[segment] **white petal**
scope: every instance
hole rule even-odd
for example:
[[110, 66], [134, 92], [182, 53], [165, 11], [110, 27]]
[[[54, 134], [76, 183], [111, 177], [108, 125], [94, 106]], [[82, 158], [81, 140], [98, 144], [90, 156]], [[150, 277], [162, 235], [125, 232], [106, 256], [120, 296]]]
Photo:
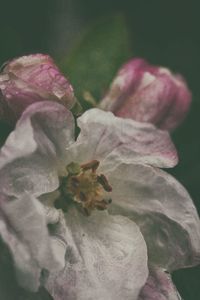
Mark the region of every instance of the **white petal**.
[[113, 202], [110, 206], [110, 212], [116, 214], [121, 214], [127, 216], [138, 224], [144, 236], [148, 246], [149, 258], [151, 262], [171, 270], [183, 267], [197, 264], [200, 260], [200, 222], [194, 205], [190, 197], [183, 187], [171, 176], [161, 170], [149, 166], [133, 164], [131, 165], [123, 164], [117, 167], [113, 172], [106, 174], [113, 189], [112, 196]]
[[132, 120], [115, 117], [112, 113], [102, 111], [98, 109], [92, 109], [85, 112], [78, 120], [78, 126], [80, 127], [81, 131], [76, 143], [72, 147], [70, 150], [70, 157], [75, 161], [79, 161], [81, 162], [93, 159], [99, 159], [104, 166], [104, 168], [112, 168], [114, 164], [122, 162], [142, 162], [161, 167], [173, 167], [177, 162], [177, 158], [176, 151], [171, 141], [168, 133], [157, 129], [153, 125], [136, 122]]
[[0, 188], [3, 193], [11, 195], [18, 195], [26, 191], [37, 196], [43, 193], [46, 193], [56, 189], [58, 185], [58, 177], [57, 173], [59, 168], [58, 164], [62, 165], [65, 154], [65, 148], [70, 144], [73, 139], [73, 133], [74, 127], [71, 113], [65, 109], [62, 105], [55, 103], [44, 101], [29, 106], [18, 122], [15, 129], [10, 135], [0, 153]]
[[1, 237], [6, 243], [12, 255], [18, 282], [22, 286], [28, 288], [33, 291], [37, 291], [38, 288], [40, 284], [40, 278], [41, 268], [37, 266], [36, 262], [34, 260], [33, 261], [31, 256], [27, 247], [17, 239], [17, 237], [8, 229], [4, 219], [0, 215], [0, 229]]
[[40, 284], [40, 275], [42, 268], [55, 268], [57, 263], [54, 258], [49, 239], [48, 234], [45, 217], [41, 205], [36, 199], [24, 196], [23, 198], [15, 200], [1, 199], [0, 220], [0, 233], [2, 238], [9, 248], [13, 258], [18, 280], [21, 285], [34, 291], [36, 291]]
[[145, 285], [141, 291], [138, 300], [181, 300], [181, 299], [171, 279], [170, 275], [165, 272], [161, 269], [155, 268], [150, 268], [150, 272], [149, 276]]
[[46, 209], [38, 200], [28, 195], [25, 195], [19, 199], [11, 200], [3, 198], [1, 199], [0, 214], [0, 233], [2, 238], [7, 245], [12, 255], [17, 276], [17, 279], [20, 285], [33, 291], [35, 291], [40, 287], [41, 271], [44, 269], [50, 271], [57, 271], [62, 269], [65, 264], [64, 258], [66, 250], [66, 244], [62, 242], [53, 234], [49, 235], [47, 226], [47, 222], [53, 224], [59, 222], [60, 216], [60, 212], [53, 208]]
[[51, 273], [46, 285], [48, 290], [55, 300], [77, 299], [80, 300], [100, 300], [104, 299], [115, 300], [136, 300], [141, 288], [144, 284], [148, 276], [146, 246], [142, 236], [136, 225], [131, 221], [126, 218], [119, 216], [110, 216], [104, 212], [95, 212], [89, 217], [84, 216], [75, 209], [71, 208], [66, 215], [66, 226], [60, 226], [60, 233], [61, 239], [66, 239], [68, 244], [68, 248], [66, 256], [66, 265], [64, 270], [56, 274]]

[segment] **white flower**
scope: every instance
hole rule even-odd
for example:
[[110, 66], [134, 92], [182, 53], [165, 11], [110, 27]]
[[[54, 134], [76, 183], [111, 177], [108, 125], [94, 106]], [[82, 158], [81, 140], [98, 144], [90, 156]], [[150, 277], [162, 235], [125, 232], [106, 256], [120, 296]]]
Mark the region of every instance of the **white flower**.
[[196, 210], [188, 194], [177, 181], [157, 167], [173, 167], [177, 161], [176, 151], [167, 132], [157, 130], [153, 125], [117, 118], [111, 113], [95, 109], [89, 110], [78, 119], [78, 125], [81, 130], [76, 142], [74, 138], [74, 122], [71, 113], [59, 104], [46, 101], [33, 104], [24, 112], [15, 129], [10, 135], [0, 153], [0, 186], [1, 190], [0, 215], [0, 234], [12, 253], [19, 283], [32, 290], [37, 290], [40, 284], [44, 284], [55, 300], [88, 300], [95, 299], [136, 300], [148, 276], [147, 255], [148, 248], [148, 264], [170, 271], [198, 263], [200, 251], [200, 226]]

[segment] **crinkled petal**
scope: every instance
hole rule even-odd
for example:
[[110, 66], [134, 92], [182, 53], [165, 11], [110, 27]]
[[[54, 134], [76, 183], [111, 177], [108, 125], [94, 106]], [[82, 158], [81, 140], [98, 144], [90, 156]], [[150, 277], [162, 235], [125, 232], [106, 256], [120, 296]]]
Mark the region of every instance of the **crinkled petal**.
[[71, 208], [66, 215], [66, 226], [63, 219], [61, 222], [57, 234], [61, 240], [66, 240], [68, 245], [66, 256], [66, 265], [64, 270], [57, 273], [51, 273], [46, 283], [46, 287], [55, 300], [77, 299], [80, 300], [101, 300], [103, 299], [116, 300], [128, 299], [133, 300], [137, 299], [140, 291], [146, 280], [148, 275], [146, 246], [143, 238], [136, 224], [124, 217], [118, 216], [110, 216], [104, 212], [95, 212], [89, 217], [84, 216], [75, 208]]
[[152, 125], [138, 122], [128, 119], [124, 119], [116, 117], [111, 113], [102, 111], [98, 109], [91, 109], [83, 114], [78, 120], [78, 126], [80, 127], [81, 131], [76, 143], [68, 150], [70, 153], [70, 157], [81, 162], [93, 159], [99, 159], [104, 168], [111, 168], [115, 165], [122, 162], [139, 162], [161, 167], [173, 167], [177, 162], [177, 156], [176, 151], [167, 132], [158, 130]]
[[26, 191], [37, 196], [43, 193], [47, 193], [57, 188], [58, 184], [58, 170], [62, 167], [65, 154], [65, 149], [73, 140], [74, 125], [71, 113], [65, 109], [62, 105], [55, 103], [46, 101], [33, 104], [27, 108], [18, 122], [15, 129], [8, 138], [0, 153], [0, 188], [3, 193], [11, 195], [18, 195]]
[[196, 210], [190, 197], [184, 188], [170, 175], [161, 170], [145, 165], [134, 164], [130, 165], [122, 164], [114, 170], [106, 174], [113, 189], [112, 195], [113, 203], [109, 206], [111, 213], [124, 215], [135, 221], [139, 226], [143, 234], [148, 247], [149, 258], [151, 262], [167, 269], [172, 270], [187, 266], [191, 266], [200, 262], [200, 222]]
[[149, 276], [145, 285], [141, 291], [138, 300], [181, 300], [181, 298], [172, 281], [170, 275], [165, 272], [161, 269], [155, 268], [150, 268], [150, 272]]
[[12, 255], [18, 281], [20, 285], [33, 291], [37, 291], [40, 285], [41, 275], [42, 270], [45, 269], [51, 271], [58, 271], [64, 267], [64, 261], [61, 260], [59, 251], [58, 243], [55, 243], [55, 236], [50, 237], [48, 231], [46, 213], [44, 208], [38, 200], [28, 195], [25, 195], [19, 199], [11, 200], [1, 197], [0, 222], [0, 233], [2, 238], [7, 245]]

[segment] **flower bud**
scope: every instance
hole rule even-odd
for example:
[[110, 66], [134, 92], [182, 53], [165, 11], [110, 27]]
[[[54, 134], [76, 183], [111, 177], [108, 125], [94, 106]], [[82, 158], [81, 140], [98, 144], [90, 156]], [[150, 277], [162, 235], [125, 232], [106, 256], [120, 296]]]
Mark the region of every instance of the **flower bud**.
[[50, 100], [56, 101], [61, 103], [70, 109], [75, 104], [75, 99], [72, 87], [69, 82], [61, 73], [53, 61], [48, 55], [40, 54], [32, 54], [34, 55], [23, 56], [9, 62], [5, 65], [1, 74], [0, 75], [0, 118], [10, 123], [14, 123], [19, 117], [25, 108], [29, 105], [37, 101]]
[[121, 68], [111, 85], [110, 89], [100, 104], [100, 108], [111, 111], [117, 116], [124, 118], [130, 118], [142, 122], [149, 122], [164, 130], [172, 130], [178, 126], [181, 123], [189, 109], [191, 101], [191, 94], [184, 79], [179, 75], [172, 74], [167, 68], [152, 66], [142, 59], [132, 59]]

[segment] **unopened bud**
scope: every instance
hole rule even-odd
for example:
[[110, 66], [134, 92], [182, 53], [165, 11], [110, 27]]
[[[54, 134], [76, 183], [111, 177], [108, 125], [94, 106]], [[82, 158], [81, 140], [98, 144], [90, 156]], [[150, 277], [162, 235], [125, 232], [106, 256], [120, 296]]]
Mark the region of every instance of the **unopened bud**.
[[50, 100], [56, 101], [61, 103], [70, 109], [75, 104], [75, 99], [72, 87], [67, 79], [61, 73], [53, 61], [48, 55], [40, 54], [35, 54], [31, 55], [25, 56], [12, 60], [5, 65], [1, 74], [0, 75], [0, 119], [13, 123], [17, 120], [25, 108], [29, 105], [37, 101]]
[[111, 111], [116, 115], [123, 118], [130, 118], [142, 122], [149, 122], [164, 130], [172, 130], [178, 126], [183, 120], [190, 107], [191, 99], [191, 94], [184, 79], [179, 75], [172, 74], [167, 68], [152, 66], [142, 59], [132, 59], [121, 68], [111, 85], [110, 89], [107, 94], [101, 102], [100, 107], [105, 110]]

